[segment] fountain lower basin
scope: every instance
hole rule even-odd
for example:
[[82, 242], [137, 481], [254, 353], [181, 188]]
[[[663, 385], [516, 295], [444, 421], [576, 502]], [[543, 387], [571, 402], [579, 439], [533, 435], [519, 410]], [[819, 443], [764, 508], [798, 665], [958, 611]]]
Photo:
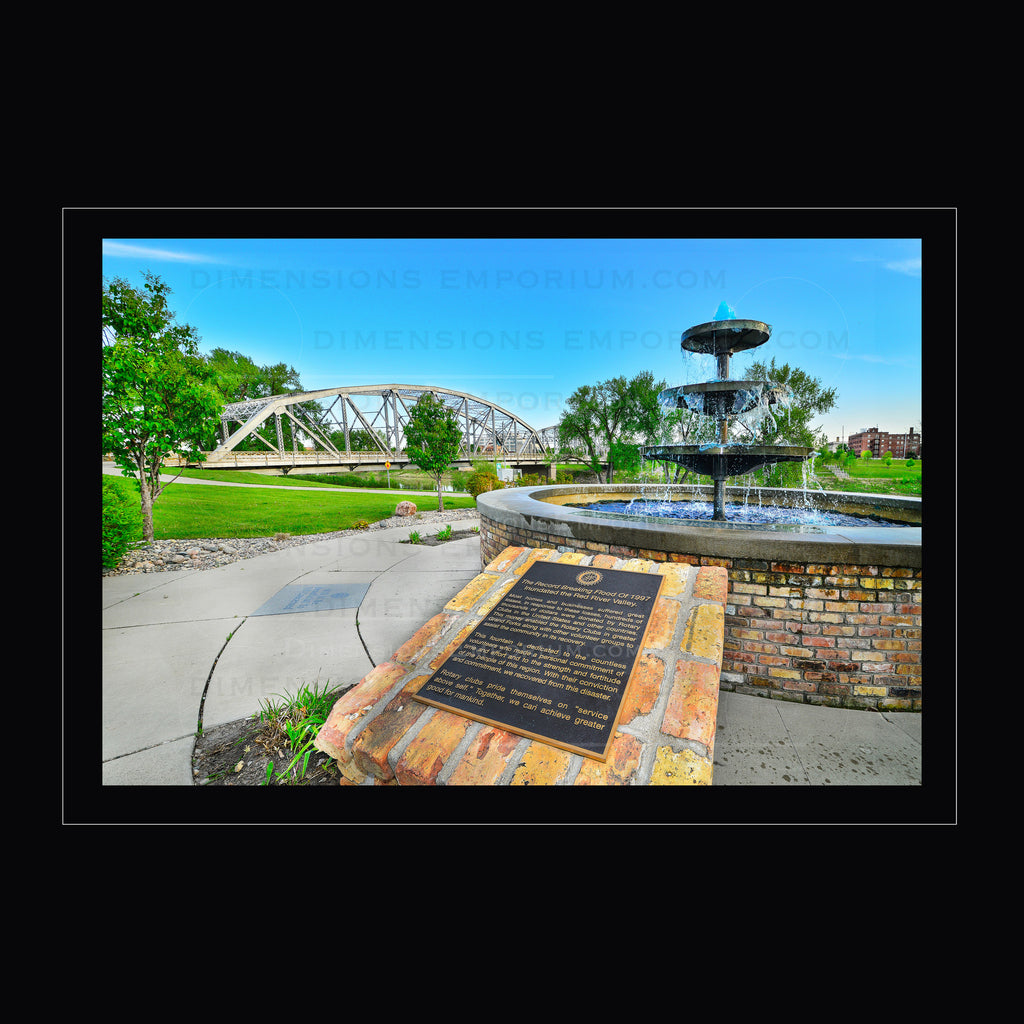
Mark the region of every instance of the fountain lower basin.
[[[571, 507], [573, 503], [615, 498], [628, 501], [644, 495], [640, 485], [591, 484], [522, 487], [482, 493], [478, 497], [482, 565], [486, 565], [508, 545], [561, 548], [594, 558], [604, 555], [699, 565], [722, 564], [729, 576], [721, 686], [727, 689], [808, 703], [881, 710], [921, 710], [920, 612], [922, 592], [921, 499], [816, 491], [814, 502], [853, 515], [877, 515], [907, 526], [758, 526], [716, 521], [697, 522], [603, 514]], [[713, 487], [676, 485], [658, 490], [675, 498], [710, 500]], [[780, 489], [760, 489], [761, 501], [773, 504], [800, 504], [804, 492]], [[728, 487], [726, 501], [743, 501], [745, 489]]]

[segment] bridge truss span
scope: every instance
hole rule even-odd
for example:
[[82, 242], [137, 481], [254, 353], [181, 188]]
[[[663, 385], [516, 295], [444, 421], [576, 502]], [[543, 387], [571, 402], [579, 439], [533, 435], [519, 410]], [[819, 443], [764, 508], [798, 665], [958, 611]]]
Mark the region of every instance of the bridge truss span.
[[549, 430], [539, 431], [508, 410], [472, 394], [429, 385], [386, 384], [342, 387], [257, 398], [227, 405], [221, 414], [222, 443], [205, 458], [208, 468], [253, 466], [287, 468], [314, 465], [332, 466], [407, 463], [405, 435], [411, 409], [424, 394], [430, 393], [454, 413], [463, 433], [457, 462], [468, 462], [473, 458], [496, 459], [518, 465], [546, 463], [556, 449]]

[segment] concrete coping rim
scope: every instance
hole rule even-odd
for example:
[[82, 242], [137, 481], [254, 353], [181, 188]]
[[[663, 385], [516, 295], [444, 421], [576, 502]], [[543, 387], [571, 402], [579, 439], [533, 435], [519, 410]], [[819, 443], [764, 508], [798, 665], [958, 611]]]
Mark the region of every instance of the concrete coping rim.
[[[816, 532], [786, 532], [769, 528], [736, 530], [727, 526], [644, 520], [609, 519], [566, 507], [562, 503], [580, 495], [594, 496], [596, 500], [618, 496], [629, 498], [640, 495], [641, 485], [591, 484], [583, 485], [537, 485], [482, 492], [476, 500], [481, 517], [528, 532], [564, 537], [567, 546], [588, 541], [626, 546], [657, 552], [682, 553], [711, 557], [773, 559], [806, 563], [831, 562], [921, 568], [921, 526], [820, 527]], [[921, 499], [840, 492], [816, 492], [847, 506], [876, 510], [881, 515], [901, 513], [921, 519]], [[680, 497], [707, 496], [712, 488], [705, 486], [672, 485], [669, 490]], [[803, 494], [781, 489], [761, 489], [764, 501], [783, 503]], [[726, 488], [727, 496], [742, 496], [744, 488]]]

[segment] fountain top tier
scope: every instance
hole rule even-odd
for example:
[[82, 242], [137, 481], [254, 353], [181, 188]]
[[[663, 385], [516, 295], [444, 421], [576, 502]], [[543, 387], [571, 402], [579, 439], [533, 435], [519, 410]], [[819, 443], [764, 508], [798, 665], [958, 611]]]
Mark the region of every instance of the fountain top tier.
[[691, 327], [682, 334], [681, 346], [684, 350], [701, 354], [711, 354], [717, 356], [728, 355], [762, 345], [767, 342], [773, 327], [760, 321], [737, 319], [716, 320]]

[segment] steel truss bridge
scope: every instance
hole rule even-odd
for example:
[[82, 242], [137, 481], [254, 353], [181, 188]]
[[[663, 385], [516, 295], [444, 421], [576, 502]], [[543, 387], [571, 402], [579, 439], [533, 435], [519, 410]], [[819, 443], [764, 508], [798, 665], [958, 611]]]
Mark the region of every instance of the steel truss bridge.
[[[463, 431], [456, 465], [469, 465], [471, 458], [497, 461], [509, 466], [538, 469], [551, 463], [558, 449], [556, 425], [538, 430], [499, 406], [470, 394], [432, 386], [390, 384], [343, 387], [258, 398], [227, 405], [221, 413], [222, 443], [206, 455], [206, 468], [269, 469], [307, 471], [314, 467], [383, 468], [388, 464], [399, 469], [410, 462], [405, 453], [405, 428], [409, 421], [409, 409], [428, 392], [454, 412]], [[285, 422], [290, 424], [286, 442]]]

